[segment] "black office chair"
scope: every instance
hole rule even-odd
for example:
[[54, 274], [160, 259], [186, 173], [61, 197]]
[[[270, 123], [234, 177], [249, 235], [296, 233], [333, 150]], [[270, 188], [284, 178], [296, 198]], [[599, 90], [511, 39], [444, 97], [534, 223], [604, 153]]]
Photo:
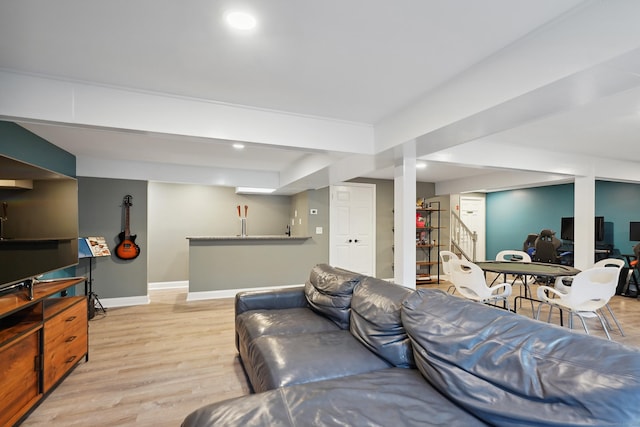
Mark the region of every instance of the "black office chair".
[[554, 240], [554, 233], [550, 230], [542, 230], [538, 238], [535, 243], [535, 252], [532, 257], [532, 261], [536, 262], [557, 264], [559, 262], [559, 258], [557, 254], [557, 244]]
[[525, 252], [531, 256], [534, 253], [535, 249], [535, 242], [538, 238], [538, 234], [533, 233], [529, 233], [531, 234], [528, 234], [526, 239], [523, 244], [523, 252]]
[[[638, 280], [636, 276], [636, 271], [640, 271], [640, 242], [633, 247], [635, 259], [629, 262], [629, 268], [630, 270], [628, 274], [628, 281], [632, 280], [634, 285], [636, 286], [636, 296], [640, 294], [640, 288], [638, 285]], [[625, 288], [625, 293], [627, 291]], [[628, 289], [628, 283], [627, 286]]]

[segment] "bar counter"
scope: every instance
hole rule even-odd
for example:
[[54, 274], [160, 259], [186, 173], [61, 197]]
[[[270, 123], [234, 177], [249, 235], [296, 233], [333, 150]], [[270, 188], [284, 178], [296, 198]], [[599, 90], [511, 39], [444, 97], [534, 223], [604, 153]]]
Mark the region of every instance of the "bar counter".
[[319, 262], [326, 262], [325, 257], [318, 258], [318, 244], [309, 236], [263, 235], [246, 236], [188, 236], [189, 243], [189, 299], [193, 300], [220, 297], [232, 297], [239, 290], [253, 288], [285, 286], [304, 284], [312, 267]]
[[202, 236], [186, 237], [191, 241], [249, 241], [262, 240], [260, 241], [269, 240], [275, 241], [280, 240], [286, 241], [297, 240], [306, 240], [312, 238], [309, 236], [303, 236], [271, 235], [257, 235], [253, 236], [251, 235], [243, 236], [237, 235], [235, 236]]

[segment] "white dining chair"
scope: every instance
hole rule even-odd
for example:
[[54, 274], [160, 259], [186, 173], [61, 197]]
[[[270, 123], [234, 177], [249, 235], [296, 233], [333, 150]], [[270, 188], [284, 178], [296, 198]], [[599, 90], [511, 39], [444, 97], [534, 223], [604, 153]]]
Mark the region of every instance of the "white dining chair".
[[[532, 262], [531, 257], [526, 252], [517, 250], [501, 250], [496, 256], [496, 261], [524, 262]], [[530, 290], [529, 285], [534, 282], [535, 282], [535, 278], [533, 276], [525, 275], [515, 275], [513, 278], [512, 285], [516, 284], [517, 280], [525, 289], [525, 296], [530, 295]]]
[[550, 314], [554, 307], [568, 312], [568, 327], [573, 330], [573, 314], [578, 316], [586, 333], [590, 334], [584, 318], [591, 317], [598, 317], [608, 339], [611, 339], [607, 326], [599, 310], [606, 306], [615, 293], [619, 274], [619, 269], [615, 267], [596, 267], [583, 271], [574, 276], [568, 292], [561, 292], [554, 287], [546, 286], [540, 286], [537, 291], [537, 296], [541, 301], [534, 318], [539, 319], [542, 304], [549, 305]]
[[[443, 250], [439, 254], [442, 265], [442, 271], [448, 281], [451, 281], [451, 268], [450, 261], [454, 259], [460, 259], [454, 252]], [[447, 290], [447, 292], [455, 293], [455, 288], [452, 284]]]
[[[614, 258], [607, 258], [599, 261], [594, 264], [593, 268], [602, 267], [615, 267], [619, 270], [618, 279], [619, 281], [619, 275], [622, 274], [622, 269], [625, 265], [625, 260]], [[561, 292], [566, 293], [571, 291], [574, 276], [563, 276], [557, 278], [554, 284], [554, 288]], [[621, 336], [625, 336], [620, 324], [608, 303], [603, 307], [606, 308], [621, 334]], [[611, 329], [607, 318], [601, 311], [602, 316], [608, 328]]]
[[501, 283], [491, 286], [487, 285], [483, 270], [475, 264], [464, 259], [451, 259], [450, 264], [453, 283], [457, 292], [465, 298], [479, 302], [496, 304], [501, 301], [504, 301], [505, 307], [510, 310], [509, 298], [512, 290], [510, 283]]

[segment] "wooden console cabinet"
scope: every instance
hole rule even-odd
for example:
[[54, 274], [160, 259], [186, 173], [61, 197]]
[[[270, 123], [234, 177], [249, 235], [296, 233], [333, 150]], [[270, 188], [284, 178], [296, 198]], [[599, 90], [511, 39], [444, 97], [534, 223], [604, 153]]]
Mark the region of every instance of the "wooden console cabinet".
[[16, 424], [58, 384], [83, 357], [88, 358], [88, 333], [87, 300], [85, 296], [55, 296], [64, 293], [69, 288], [84, 282], [85, 278], [72, 278], [36, 284], [33, 288], [33, 300], [29, 300], [26, 290], [9, 293], [0, 297], [0, 426], [11, 426]]

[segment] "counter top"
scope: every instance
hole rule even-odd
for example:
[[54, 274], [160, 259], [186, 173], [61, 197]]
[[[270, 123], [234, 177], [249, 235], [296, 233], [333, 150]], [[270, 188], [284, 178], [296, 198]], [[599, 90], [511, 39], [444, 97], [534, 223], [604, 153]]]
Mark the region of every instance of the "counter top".
[[186, 239], [193, 241], [254, 241], [258, 240], [262, 241], [267, 240], [284, 240], [288, 241], [293, 240], [306, 240], [311, 238], [311, 236], [298, 236], [276, 235], [253, 235], [243, 236], [237, 235], [235, 236], [196, 236], [186, 237]]

